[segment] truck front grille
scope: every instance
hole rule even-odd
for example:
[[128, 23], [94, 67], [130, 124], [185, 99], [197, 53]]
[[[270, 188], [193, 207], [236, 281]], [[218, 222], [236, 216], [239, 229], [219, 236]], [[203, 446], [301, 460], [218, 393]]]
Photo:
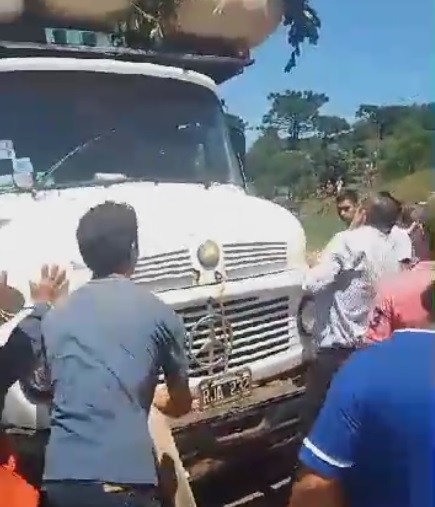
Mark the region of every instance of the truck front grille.
[[139, 258], [135, 271], [132, 278], [137, 284], [145, 284], [149, 290], [156, 292], [172, 289], [178, 289], [192, 286], [193, 280], [193, 271], [189, 251], [187, 250], [180, 250], [167, 253], [143, 257]]
[[287, 264], [287, 244], [284, 242], [257, 242], [251, 243], [223, 244], [225, 268], [228, 278], [233, 279], [267, 274], [284, 270]]
[[[289, 308], [289, 297], [283, 297], [265, 300], [255, 297], [235, 300], [226, 301], [223, 305], [225, 316], [230, 322], [233, 330], [233, 344], [228, 364], [229, 368], [237, 368], [287, 350], [289, 346], [290, 329]], [[178, 312], [183, 319], [188, 333], [199, 320], [207, 315], [207, 306], [207, 304], [182, 308]], [[190, 376], [197, 377], [215, 374], [224, 371], [224, 365], [221, 364], [210, 369], [201, 365], [190, 359]], [[193, 342], [193, 352], [197, 353], [209, 337], [209, 330], [203, 326], [201, 331], [197, 334]], [[221, 329], [216, 329], [216, 337], [222, 336]], [[199, 358], [207, 360], [207, 353]], [[219, 313], [219, 305], [213, 308]]]

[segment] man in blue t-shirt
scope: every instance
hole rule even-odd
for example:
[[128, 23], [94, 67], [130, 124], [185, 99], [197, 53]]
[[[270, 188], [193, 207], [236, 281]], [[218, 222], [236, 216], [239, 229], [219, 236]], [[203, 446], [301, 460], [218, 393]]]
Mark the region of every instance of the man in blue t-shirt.
[[[433, 507], [435, 503], [435, 398], [435, 331], [413, 329], [397, 331], [389, 341], [374, 345], [355, 354], [338, 373], [333, 382], [324, 406], [310, 434], [304, 441], [299, 457], [303, 467], [293, 490], [289, 507]], [[432, 285], [424, 296], [425, 302], [433, 307], [434, 286]]]
[[[50, 311], [42, 321], [42, 333], [45, 340], [48, 364], [53, 384], [52, 423], [46, 454], [44, 480], [50, 507], [102, 507], [111, 506], [158, 507], [160, 503], [157, 492], [157, 473], [151, 437], [148, 430], [148, 416], [152, 402], [165, 415], [176, 417], [189, 412], [192, 402], [188, 381], [188, 363], [185, 351], [185, 330], [181, 320], [170, 307], [131, 280], [138, 256], [137, 216], [129, 205], [106, 202], [92, 209], [81, 219], [77, 231], [78, 244], [83, 260], [93, 274], [92, 280], [74, 292]], [[155, 391], [160, 371], [164, 373], [166, 389]]]

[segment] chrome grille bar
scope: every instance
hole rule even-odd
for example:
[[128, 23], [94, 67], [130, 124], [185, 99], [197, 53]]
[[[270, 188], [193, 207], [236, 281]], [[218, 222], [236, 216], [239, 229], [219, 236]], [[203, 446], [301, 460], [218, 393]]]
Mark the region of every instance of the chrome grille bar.
[[187, 249], [167, 253], [143, 257], [138, 260], [135, 271], [132, 277], [133, 281], [139, 284], [146, 284], [150, 289], [155, 291], [188, 287], [192, 285], [193, 277], [193, 271], [189, 252]]
[[287, 244], [284, 242], [258, 242], [254, 243], [240, 243], [223, 245], [225, 267], [229, 279], [233, 278], [258, 275], [281, 271], [286, 268], [287, 262]]
[[[233, 346], [228, 365], [231, 368], [247, 365], [253, 361], [263, 359], [287, 350], [289, 346], [289, 339], [292, 323], [289, 314], [289, 302], [288, 297], [283, 297], [265, 300], [254, 297], [237, 300], [225, 301], [224, 307], [225, 316], [231, 323], [233, 331]], [[184, 321], [188, 333], [194, 324], [208, 312], [205, 304], [194, 307], [186, 307], [178, 311]], [[195, 337], [193, 345], [193, 352], [198, 352], [205, 343], [208, 336], [208, 329], [202, 329]], [[210, 374], [210, 370], [199, 366], [193, 361], [190, 366], [190, 375], [196, 377]], [[223, 364], [213, 369], [213, 374], [223, 371]], [[219, 338], [220, 330], [216, 328], [216, 333]], [[219, 305], [214, 309], [219, 312]]]

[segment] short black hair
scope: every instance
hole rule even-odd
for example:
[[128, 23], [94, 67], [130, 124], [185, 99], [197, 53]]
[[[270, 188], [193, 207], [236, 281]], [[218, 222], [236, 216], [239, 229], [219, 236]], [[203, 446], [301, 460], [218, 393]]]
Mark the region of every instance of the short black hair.
[[366, 225], [370, 225], [385, 233], [389, 234], [396, 223], [400, 214], [400, 210], [395, 201], [388, 196], [382, 195], [379, 193], [366, 200], [365, 205], [367, 218], [366, 219]]
[[102, 278], [117, 273], [121, 274], [131, 266], [132, 256], [138, 244], [138, 229], [136, 212], [132, 207], [126, 204], [107, 201], [89, 210], [81, 219], [77, 229], [76, 236], [80, 252], [85, 263], [92, 272], [95, 278]]
[[350, 201], [354, 204], [358, 204], [359, 200], [359, 195], [356, 189], [349, 188], [345, 188], [340, 191], [336, 197], [336, 203], [338, 204], [346, 200]]

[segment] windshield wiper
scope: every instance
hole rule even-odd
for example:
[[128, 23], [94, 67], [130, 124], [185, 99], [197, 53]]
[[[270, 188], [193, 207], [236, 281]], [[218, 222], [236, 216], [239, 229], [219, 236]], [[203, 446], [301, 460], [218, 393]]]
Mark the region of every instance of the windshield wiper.
[[74, 148], [70, 151], [64, 156], [52, 165], [44, 174], [41, 179], [39, 183], [43, 188], [47, 182], [60, 167], [68, 160], [77, 154], [81, 152], [91, 145], [96, 143], [110, 135], [116, 132], [116, 128], [112, 128], [112, 129], [104, 133], [98, 135], [84, 142]]

